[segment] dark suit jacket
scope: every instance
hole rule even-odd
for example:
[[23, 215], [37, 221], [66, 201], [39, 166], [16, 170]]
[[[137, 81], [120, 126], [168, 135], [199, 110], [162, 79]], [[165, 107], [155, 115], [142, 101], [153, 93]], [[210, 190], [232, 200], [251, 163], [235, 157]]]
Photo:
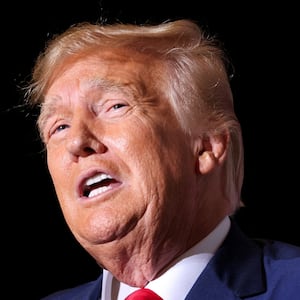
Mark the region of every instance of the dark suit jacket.
[[[185, 300], [225, 300], [229, 299], [274, 300], [300, 300], [300, 247], [295, 246], [277, 241], [261, 240], [249, 240], [232, 220], [232, 225], [228, 235], [220, 248], [199, 277], [187, 296]], [[73, 288], [57, 292], [42, 299], [43, 300], [99, 300], [101, 295], [102, 276], [100, 275], [98, 279]]]

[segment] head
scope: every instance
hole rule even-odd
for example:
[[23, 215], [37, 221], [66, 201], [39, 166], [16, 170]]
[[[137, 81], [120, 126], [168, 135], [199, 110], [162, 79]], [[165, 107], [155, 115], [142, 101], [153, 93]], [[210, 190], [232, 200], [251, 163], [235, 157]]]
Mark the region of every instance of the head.
[[234, 213], [240, 205], [240, 195], [243, 178], [243, 148], [240, 126], [234, 112], [234, 107], [227, 70], [227, 59], [219, 43], [199, 28], [193, 21], [179, 20], [158, 25], [137, 25], [121, 24], [105, 25], [84, 23], [73, 26], [48, 42], [44, 52], [37, 59], [26, 95], [30, 104], [40, 106], [40, 114], [37, 122], [46, 151], [48, 166], [63, 214], [70, 229], [78, 241], [104, 268], [108, 268], [119, 279], [135, 285], [142, 285], [154, 278], [177, 257], [204, 237], [223, 217]]

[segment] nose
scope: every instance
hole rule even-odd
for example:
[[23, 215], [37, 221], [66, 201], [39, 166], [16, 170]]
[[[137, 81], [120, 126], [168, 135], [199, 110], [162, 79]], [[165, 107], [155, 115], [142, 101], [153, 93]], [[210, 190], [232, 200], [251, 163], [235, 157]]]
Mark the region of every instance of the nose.
[[88, 127], [83, 124], [79, 124], [76, 126], [72, 126], [69, 130], [69, 135], [67, 141], [67, 150], [71, 155], [74, 158], [82, 157], [86, 157], [92, 154], [99, 153], [104, 153], [107, 149], [103, 142], [100, 141], [99, 137], [94, 134]]

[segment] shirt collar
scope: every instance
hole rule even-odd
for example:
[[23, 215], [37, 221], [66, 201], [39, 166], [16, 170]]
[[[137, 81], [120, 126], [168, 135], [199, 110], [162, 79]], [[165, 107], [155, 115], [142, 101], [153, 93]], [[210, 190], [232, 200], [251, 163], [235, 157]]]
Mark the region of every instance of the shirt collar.
[[[220, 222], [212, 232], [182, 255], [172, 264], [168, 270], [159, 277], [148, 284], [147, 287], [151, 289], [159, 295], [165, 300], [178, 299], [184, 299], [195, 282], [210, 260], [225, 238], [230, 228], [230, 220], [228, 216]], [[111, 298], [113, 284], [116, 280], [110, 272], [103, 269], [102, 299], [109, 300], [115, 300]], [[132, 287], [122, 283], [113, 286], [119, 286], [119, 291], [114, 291], [118, 296], [117, 300], [123, 300], [130, 293], [137, 289], [136, 287]]]

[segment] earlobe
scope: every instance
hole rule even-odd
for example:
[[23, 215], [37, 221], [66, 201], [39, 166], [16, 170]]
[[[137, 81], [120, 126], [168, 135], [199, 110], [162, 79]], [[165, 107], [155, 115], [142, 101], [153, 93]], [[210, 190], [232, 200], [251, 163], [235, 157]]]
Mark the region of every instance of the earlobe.
[[206, 174], [213, 170], [216, 165], [217, 165], [217, 161], [212, 151], [205, 151], [200, 154], [199, 155], [198, 159], [199, 167], [199, 172], [202, 174]]
[[198, 154], [198, 171], [202, 174], [206, 174], [212, 171], [216, 166], [221, 165], [224, 160], [226, 156], [227, 150], [226, 152], [229, 139], [229, 135], [225, 133], [224, 134], [220, 134], [212, 136], [208, 136], [201, 139], [200, 143], [198, 143], [198, 151], [197, 156]]

